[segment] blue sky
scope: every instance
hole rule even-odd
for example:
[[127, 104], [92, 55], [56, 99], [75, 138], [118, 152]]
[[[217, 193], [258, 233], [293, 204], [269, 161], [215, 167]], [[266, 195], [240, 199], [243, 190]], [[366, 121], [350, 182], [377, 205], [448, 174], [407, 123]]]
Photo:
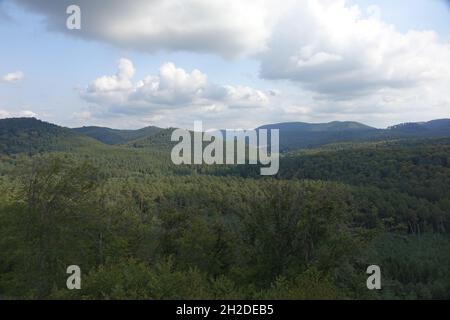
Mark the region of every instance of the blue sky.
[[400, 30], [407, 32], [408, 30], [415, 29], [419, 30], [424, 29], [430, 29], [435, 30], [448, 39], [450, 36], [450, 8], [449, 1], [445, 0], [387, 0], [381, 1], [359, 0], [349, 2], [365, 7], [375, 4], [381, 8], [382, 12], [382, 16], [384, 20], [395, 25]]
[[[442, 0], [351, 1], [319, 0], [320, 5], [313, 4], [302, 6], [301, 1], [291, 1], [292, 10], [272, 10], [267, 0], [238, 10], [241, 16], [224, 14], [219, 0], [217, 6], [197, 2], [195, 8], [187, 7], [183, 16], [168, 11], [160, 29], [145, 22], [132, 26], [140, 17], [133, 6], [114, 9], [104, 11], [86, 1], [79, 1], [82, 12], [82, 32], [65, 28], [66, 13], [59, 9], [66, 2], [19, 0], [2, 0], [0, 4], [0, 35], [2, 42], [0, 53], [0, 117], [35, 115], [41, 119], [67, 126], [100, 125], [121, 128], [135, 128], [149, 125], [189, 127], [196, 120], [204, 120], [206, 127], [217, 128], [254, 127], [260, 124], [287, 121], [322, 122], [336, 120], [354, 120], [381, 127], [401, 122], [427, 120], [450, 117], [450, 100], [445, 89], [449, 79], [446, 73], [450, 65], [450, 5]], [[352, 10], [355, 4], [361, 13], [355, 17]], [[121, 76], [119, 59], [127, 70]], [[169, 8], [154, 8], [164, 15]], [[300, 59], [293, 64], [289, 62], [293, 57]], [[144, 28], [155, 28], [155, 32], [147, 32]], [[205, 13], [209, 18], [199, 24]], [[135, 9], [140, 7], [140, 0], [136, 0]], [[333, 24], [342, 31], [335, 33]], [[324, 20], [327, 25], [318, 31]], [[428, 34], [426, 30], [434, 31], [435, 36]], [[355, 33], [351, 27], [362, 28]], [[416, 29], [420, 34], [410, 35]], [[258, 10], [266, 5], [268, 10]]]

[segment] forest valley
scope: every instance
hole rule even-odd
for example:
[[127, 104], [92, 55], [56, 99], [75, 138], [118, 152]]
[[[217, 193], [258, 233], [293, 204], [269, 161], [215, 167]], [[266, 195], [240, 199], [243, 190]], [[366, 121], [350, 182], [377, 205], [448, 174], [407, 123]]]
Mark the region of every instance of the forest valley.
[[[266, 168], [260, 168], [260, 175], [277, 175], [279, 168], [279, 131], [275, 129], [270, 130], [269, 134], [267, 129], [255, 130], [224, 130], [225, 134], [220, 131], [215, 131], [204, 133], [201, 120], [194, 122], [194, 132], [182, 129], [177, 129], [172, 132], [171, 139], [172, 142], [180, 142], [173, 147], [171, 154], [172, 163], [179, 165], [182, 164], [207, 164], [211, 165], [224, 164], [255, 164], [270, 165]], [[268, 135], [270, 138], [270, 143], [268, 140]], [[209, 142], [205, 147], [205, 142]]]
[[[259, 165], [173, 165], [170, 159], [171, 130], [146, 129], [141, 138], [129, 132], [108, 135], [91, 128], [90, 135], [31, 119], [0, 120], [0, 299], [351, 299], [450, 299], [450, 138], [385, 138], [365, 141], [335, 142], [311, 147], [286, 150], [280, 155], [279, 173], [274, 176], [261, 176]], [[68, 290], [66, 267], [77, 264], [83, 272], [81, 290]], [[381, 266], [382, 290], [368, 290], [366, 268], [371, 265]]]

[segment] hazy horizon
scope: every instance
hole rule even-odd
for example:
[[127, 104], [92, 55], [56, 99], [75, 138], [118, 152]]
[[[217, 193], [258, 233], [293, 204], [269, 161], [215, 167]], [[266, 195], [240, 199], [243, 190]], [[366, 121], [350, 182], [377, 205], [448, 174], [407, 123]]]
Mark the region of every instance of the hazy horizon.
[[[439, 119], [433, 119], [425, 121], [413, 122], [402, 122], [394, 124], [392, 126], [382, 127], [376, 127], [368, 125], [362, 122], [354, 121], [338, 120], [326, 122], [313, 122], [293, 121], [279, 122], [267, 123], [261, 124], [255, 127], [247, 128], [207, 128], [204, 130], [216, 130], [235, 129], [237, 130], [256, 129], [263, 126], [294, 123], [303, 123], [307, 124], [320, 125], [329, 124], [335, 122], [342, 123], [351, 122], [361, 124], [369, 127], [373, 129], [384, 130], [397, 125], [413, 123], [425, 123], [433, 121], [450, 120], [450, 118], [441, 118]], [[75, 129], [85, 127], [94, 127], [111, 129], [116, 130], [124, 130], [135, 131], [149, 127], [157, 127], [162, 129], [177, 128], [192, 130], [192, 125], [189, 127], [181, 127], [159, 126], [150, 124], [146, 126], [140, 127], [136, 127], [124, 128], [107, 126], [95, 125], [85, 125], [81, 124], [80, 126], [66, 126], [62, 124], [45, 120], [35, 116], [31, 117], [12, 117], [0, 118], [0, 120], [15, 119], [35, 119], [53, 124], [62, 127], [66, 127], [70, 129]]]

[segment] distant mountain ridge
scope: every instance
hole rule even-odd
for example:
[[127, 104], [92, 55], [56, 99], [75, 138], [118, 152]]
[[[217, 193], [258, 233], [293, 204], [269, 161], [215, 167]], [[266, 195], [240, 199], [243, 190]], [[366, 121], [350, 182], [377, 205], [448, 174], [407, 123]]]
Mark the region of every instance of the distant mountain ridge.
[[284, 131], [301, 131], [314, 132], [335, 131], [358, 130], [378, 130], [374, 128], [357, 122], [346, 121], [344, 122], [336, 121], [326, 123], [316, 123], [294, 122], [289, 122], [274, 124], [265, 125], [258, 128], [259, 129], [270, 129], [277, 128]]
[[357, 141], [369, 139], [378, 134], [380, 130], [357, 122], [343, 121], [345, 122], [336, 121], [326, 123], [313, 123], [295, 122], [272, 124], [262, 126], [256, 129], [258, 130], [265, 129], [280, 129], [280, 150], [285, 151], [320, 146], [326, 144], [348, 141]]
[[390, 127], [386, 130], [390, 130], [392, 132], [399, 132], [415, 134], [435, 135], [437, 134], [450, 135], [450, 119], [437, 119], [439, 120], [434, 120], [427, 122], [404, 123]]
[[319, 123], [315, 124], [299, 122], [295, 122], [272, 124], [262, 126], [256, 129], [280, 129], [280, 151], [286, 151], [304, 148], [317, 147], [322, 145], [343, 142], [356, 142], [411, 138], [427, 138], [450, 137], [450, 119], [440, 119], [427, 122], [409, 123], [400, 124], [384, 129], [378, 129], [356, 122], [343, 121], [345, 122], [336, 121], [325, 123]]
[[106, 144], [114, 145], [119, 144], [125, 144], [131, 141], [140, 139], [157, 134], [164, 129], [153, 126], [151, 126], [136, 130], [125, 130], [113, 129], [105, 127], [89, 126], [77, 128], [72, 129], [77, 132], [98, 140]]
[[[85, 127], [70, 129], [49, 123], [33, 118], [12, 118], [8, 119], [0, 119], [0, 154], [9, 154], [25, 152], [34, 153], [46, 151], [63, 150], [79, 146], [90, 146], [94, 144], [105, 145], [122, 145], [132, 148], [139, 148], [152, 147], [156, 149], [166, 150], [173, 144], [170, 140], [171, 134], [174, 128], [163, 129], [155, 126], [151, 126], [136, 130], [121, 130], [102, 127]], [[402, 139], [417, 138], [450, 138], [450, 119], [439, 119], [426, 122], [406, 123], [400, 124], [384, 129], [377, 129], [357, 122], [345, 121], [335, 121], [327, 123], [316, 123], [290, 122], [264, 125], [256, 129], [280, 129], [280, 151], [285, 152], [298, 149], [319, 147], [325, 145], [344, 142], [363, 142]]]

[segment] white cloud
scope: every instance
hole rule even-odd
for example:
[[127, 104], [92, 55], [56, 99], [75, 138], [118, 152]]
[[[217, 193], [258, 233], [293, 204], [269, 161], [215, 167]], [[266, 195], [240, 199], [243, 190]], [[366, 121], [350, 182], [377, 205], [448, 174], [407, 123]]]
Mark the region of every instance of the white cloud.
[[[261, 60], [261, 74], [263, 78], [291, 80], [316, 93], [347, 99], [355, 95], [363, 95], [384, 88], [408, 88], [425, 82], [448, 77], [450, 73], [450, 45], [441, 41], [434, 31], [412, 31], [403, 33], [381, 20], [382, 13], [379, 7], [370, 5], [364, 14], [358, 6], [351, 6], [344, 0], [286, 0], [281, 3], [275, 0], [183, 0], [134, 0], [130, 1], [110, 0], [106, 6], [101, 0], [80, 0], [76, 3], [82, 8], [83, 26], [79, 33], [65, 29], [65, 8], [72, 2], [68, 0], [55, 1], [11, 0], [44, 15], [48, 28], [73, 35], [106, 42], [124, 48], [147, 52], [165, 51], [185, 51], [216, 54], [226, 57], [249, 55]], [[98, 80], [98, 85], [106, 87], [128, 85], [126, 81], [106, 77]]]
[[436, 33], [431, 31], [412, 31], [405, 33], [398, 32], [395, 27], [380, 20], [380, 9], [373, 6], [369, 7], [369, 15], [365, 17], [357, 6], [349, 6], [344, 0], [304, 0], [276, 26], [267, 46], [267, 50], [261, 56], [261, 76], [268, 79], [287, 79], [299, 84], [310, 91], [336, 99], [351, 99], [356, 95], [372, 94], [378, 90], [385, 88], [403, 89], [419, 86], [427, 82], [448, 80], [450, 73], [450, 45], [441, 41]]
[[103, 0], [78, 0], [77, 4], [82, 8], [82, 29], [75, 34], [65, 28], [65, 11], [68, 5], [73, 4], [72, 0], [42, 0], [38, 3], [34, 0], [15, 0], [15, 1], [45, 16], [47, 25], [49, 29], [91, 39], [103, 41], [125, 48], [131, 48], [146, 52], [153, 52], [162, 50], [175, 51], [188, 51], [202, 53], [212, 53], [227, 57], [231, 57], [258, 52], [263, 48], [272, 26], [278, 16], [285, 10], [285, 6], [280, 6], [279, 2], [274, 0], [182, 0], [133, 0], [129, 1], [117, 0], [109, 0], [106, 6]]
[[166, 63], [160, 67], [159, 76], [149, 76], [137, 83], [134, 93], [130, 96], [130, 100], [139, 101], [145, 101], [149, 103], [154, 103], [166, 106], [176, 106], [184, 104], [190, 104], [198, 102], [203, 98], [206, 89], [208, 85], [207, 76], [196, 69], [189, 73], [182, 69], [177, 67], [172, 63]]
[[15, 83], [21, 81], [24, 77], [24, 73], [21, 71], [15, 71], [17, 72], [12, 72], [7, 74], [2, 77], [3, 81], [10, 83]]
[[81, 97], [85, 100], [107, 108], [109, 113], [124, 114], [151, 114], [158, 110], [188, 109], [209, 110], [224, 110], [228, 108], [259, 108], [266, 107], [269, 103], [269, 98], [267, 94], [259, 90], [246, 86], [219, 85], [209, 82], [207, 76], [196, 68], [190, 72], [176, 66], [172, 63], [166, 63], [161, 66], [158, 75], [150, 75], [139, 81], [133, 83], [132, 78], [135, 72], [132, 62], [126, 59], [121, 59], [118, 64], [118, 71], [116, 75], [101, 77], [95, 80], [84, 90], [80, 92]]
[[247, 86], [233, 86], [227, 85], [222, 88], [226, 91], [226, 95], [224, 101], [229, 104], [229, 107], [238, 109], [245, 108], [258, 108], [262, 106], [267, 106], [269, 103], [269, 99], [267, 95], [263, 92], [252, 88]]
[[130, 80], [134, 75], [135, 70], [130, 60], [124, 59], [120, 59], [118, 63], [118, 70], [116, 75], [110, 76], [104, 76], [97, 79], [88, 87], [88, 92], [110, 92], [128, 90], [132, 88], [132, 84]]

